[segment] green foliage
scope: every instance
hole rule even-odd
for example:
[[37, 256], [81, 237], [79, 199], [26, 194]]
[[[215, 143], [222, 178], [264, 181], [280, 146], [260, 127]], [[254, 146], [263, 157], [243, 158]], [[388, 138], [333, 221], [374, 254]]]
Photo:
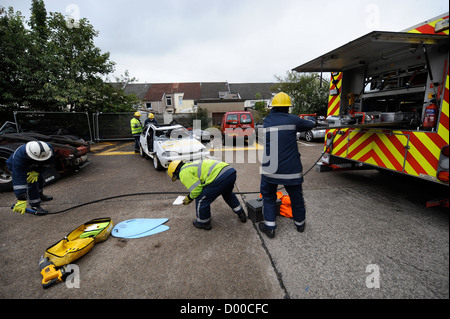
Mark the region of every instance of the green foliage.
[[94, 39], [99, 34], [86, 19], [81, 19], [75, 24], [70, 22], [60, 13], [51, 13], [47, 14], [43, 0], [32, 0], [31, 17], [29, 23], [30, 29], [26, 29], [24, 19], [20, 12], [15, 13], [11, 7], [7, 10], [0, 7], [0, 105], [10, 109], [25, 107], [30, 110], [49, 111], [75, 111], [79, 112], [90, 111], [114, 112], [131, 111], [139, 101], [134, 95], [127, 95], [104, 82], [102, 78], [114, 71], [114, 62], [109, 60], [109, 53], [103, 53], [94, 44]]
[[320, 80], [319, 75], [314, 73], [308, 74], [301, 74], [294, 71], [288, 71], [285, 77], [279, 76], [275, 76], [280, 83], [276, 85], [276, 89], [286, 93], [291, 96], [293, 105], [292, 113], [297, 115], [300, 114], [305, 114], [318, 113], [316, 114], [326, 116], [328, 100], [328, 89], [329, 83], [323, 80], [322, 87], [320, 87]]

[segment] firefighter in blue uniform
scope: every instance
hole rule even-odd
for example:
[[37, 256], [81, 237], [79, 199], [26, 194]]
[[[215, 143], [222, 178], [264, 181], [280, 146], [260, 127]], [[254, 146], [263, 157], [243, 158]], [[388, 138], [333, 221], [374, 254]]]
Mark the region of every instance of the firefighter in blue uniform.
[[263, 162], [261, 168], [261, 180], [260, 189], [263, 199], [263, 209], [264, 221], [258, 225], [259, 229], [263, 232], [270, 238], [274, 238], [276, 226], [276, 194], [278, 185], [284, 185], [287, 192], [290, 197], [294, 223], [299, 232], [303, 232], [305, 227], [305, 205], [303, 197], [302, 185], [303, 181], [302, 166], [298, 150], [296, 133], [299, 132], [310, 130], [315, 126], [315, 122], [302, 119], [295, 115], [289, 114], [289, 108], [292, 104], [291, 99], [287, 94], [280, 92], [274, 96], [271, 104], [272, 108], [269, 114], [265, 119], [263, 125], [265, 137], [265, 143], [263, 157]]
[[26, 210], [28, 202], [37, 215], [45, 215], [49, 212], [40, 206], [41, 201], [48, 201], [54, 198], [43, 194], [43, 186], [44, 182], [42, 174], [46, 167], [51, 165], [53, 158], [53, 147], [45, 142], [39, 141], [31, 141], [21, 146], [10, 156], [6, 162], [8, 169], [12, 175], [12, 179], [13, 189], [18, 202], [13, 206], [13, 211], [23, 214]]

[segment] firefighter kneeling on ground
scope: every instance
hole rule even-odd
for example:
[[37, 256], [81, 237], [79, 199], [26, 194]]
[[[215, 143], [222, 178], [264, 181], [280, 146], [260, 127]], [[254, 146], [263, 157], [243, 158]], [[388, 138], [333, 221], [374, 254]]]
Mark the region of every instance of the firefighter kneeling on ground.
[[311, 130], [315, 125], [315, 121], [306, 120], [289, 113], [289, 108], [292, 104], [291, 99], [287, 94], [280, 92], [274, 96], [271, 104], [272, 108], [269, 114], [264, 120], [263, 129], [264, 127], [265, 141], [261, 171], [261, 180], [260, 189], [263, 199], [263, 209], [264, 221], [258, 225], [259, 229], [263, 232], [270, 238], [274, 238], [276, 226], [276, 211], [277, 189], [278, 185], [284, 185], [286, 190], [290, 197], [294, 224], [299, 232], [303, 232], [305, 228], [305, 217], [306, 211], [302, 188], [303, 178], [301, 161], [297, 143], [296, 132], [299, 132]]
[[13, 188], [17, 201], [13, 208], [13, 212], [17, 212], [24, 214], [26, 210], [28, 202], [33, 210], [35, 215], [45, 215], [49, 212], [41, 207], [41, 201], [48, 201], [54, 198], [43, 194], [43, 181], [42, 173], [46, 167], [50, 166], [53, 159], [53, 147], [45, 142], [39, 141], [32, 141], [19, 147], [6, 161], [8, 169], [12, 174], [12, 180]]
[[230, 208], [237, 214], [241, 222], [246, 222], [246, 215], [236, 196], [233, 192], [234, 185], [236, 180], [236, 170], [227, 163], [222, 162], [210, 159], [205, 160], [188, 163], [178, 160], [171, 162], [168, 168], [168, 174], [172, 181], [179, 179], [188, 190], [189, 194], [183, 200], [183, 205], [189, 205], [195, 198], [196, 204], [196, 218], [192, 224], [197, 228], [207, 230], [211, 230], [211, 218], [210, 205], [220, 194]]

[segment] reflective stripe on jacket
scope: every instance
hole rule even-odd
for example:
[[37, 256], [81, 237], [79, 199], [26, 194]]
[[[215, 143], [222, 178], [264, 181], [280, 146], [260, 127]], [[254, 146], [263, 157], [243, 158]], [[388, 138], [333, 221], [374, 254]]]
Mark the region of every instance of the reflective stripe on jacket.
[[141, 122], [136, 118], [134, 118], [130, 120], [131, 128], [132, 135], [140, 134], [143, 130]]
[[296, 132], [300, 132], [310, 130], [315, 126], [314, 122], [308, 120], [302, 119], [297, 116], [272, 109], [268, 116], [264, 120], [264, 125], [265, 143], [263, 157], [263, 161], [261, 169], [262, 178], [266, 181], [273, 184], [290, 185], [300, 184], [303, 182], [302, 165], [297, 143]]
[[190, 198], [194, 199], [200, 195], [202, 191], [204, 186], [211, 184], [217, 177], [225, 167], [231, 167], [227, 163], [214, 160], [210, 159], [206, 159], [202, 161], [197, 161], [190, 163], [185, 164], [180, 168], [179, 178], [183, 185], [188, 189]]

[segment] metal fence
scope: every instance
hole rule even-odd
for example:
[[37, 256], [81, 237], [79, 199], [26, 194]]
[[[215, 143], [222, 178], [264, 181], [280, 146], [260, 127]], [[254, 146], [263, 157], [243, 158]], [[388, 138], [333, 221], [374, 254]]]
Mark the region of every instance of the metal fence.
[[[95, 142], [117, 140], [134, 140], [131, 134], [130, 121], [134, 117], [134, 112], [112, 113], [94, 113], [90, 115], [86, 112], [37, 112], [15, 111], [14, 117], [18, 132], [35, 132], [48, 135], [73, 135], [78, 136], [87, 141]], [[174, 121], [188, 128], [192, 127], [195, 114], [155, 114], [155, 118], [159, 124], [168, 124]], [[141, 121], [143, 125], [148, 116], [148, 112], [141, 112]]]
[[89, 120], [89, 116], [87, 112], [38, 112], [16, 111], [14, 113], [14, 117], [18, 132], [34, 132], [47, 135], [75, 135], [82, 138], [87, 141], [92, 141], [93, 139], [90, 121]]

